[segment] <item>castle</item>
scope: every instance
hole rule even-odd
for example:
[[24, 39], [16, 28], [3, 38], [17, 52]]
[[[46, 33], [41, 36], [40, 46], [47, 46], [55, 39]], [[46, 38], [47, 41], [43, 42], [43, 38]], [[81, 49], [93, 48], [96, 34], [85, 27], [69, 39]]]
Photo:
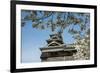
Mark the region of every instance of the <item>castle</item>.
[[68, 45], [64, 44], [63, 40], [61, 35], [57, 34], [53, 34], [49, 36], [51, 37], [45, 42], [47, 42], [47, 46], [40, 48], [41, 52], [42, 52], [41, 57], [40, 57], [42, 62], [55, 61], [63, 61], [74, 60], [73, 53], [74, 55], [77, 51], [73, 45], [74, 44], [70, 44]]

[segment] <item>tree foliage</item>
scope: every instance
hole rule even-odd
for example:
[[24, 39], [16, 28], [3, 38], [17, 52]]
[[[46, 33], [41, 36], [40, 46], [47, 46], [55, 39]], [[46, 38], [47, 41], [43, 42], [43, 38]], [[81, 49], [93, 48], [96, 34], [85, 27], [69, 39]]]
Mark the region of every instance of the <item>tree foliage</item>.
[[[89, 22], [89, 13], [85, 13], [71, 12], [63, 12], [49, 11], [40, 11], [26, 10], [22, 10], [22, 25], [22, 26], [26, 25], [24, 24], [28, 22], [27, 21], [31, 20], [32, 22], [33, 29], [34, 28], [41, 29], [45, 30], [44, 29], [50, 28], [53, 33], [58, 27], [59, 29], [57, 32], [63, 33], [63, 30], [67, 28], [68, 27], [72, 26], [73, 27], [68, 29], [70, 33], [74, 34], [79, 33], [80, 33], [81, 35], [82, 31], [86, 30], [86, 27], [90, 25], [87, 24], [89, 24], [88, 20]], [[79, 29], [75, 29], [75, 26], [79, 26], [80, 27]], [[24, 14], [26, 15], [23, 16], [23, 14]]]
[[84, 38], [79, 40], [77, 39], [75, 44], [76, 44], [75, 48], [77, 51], [77, 53], [73, 55], [76, 60], [86, 60], [90, 59], [90, 30], [88, 29], [86, 33]]

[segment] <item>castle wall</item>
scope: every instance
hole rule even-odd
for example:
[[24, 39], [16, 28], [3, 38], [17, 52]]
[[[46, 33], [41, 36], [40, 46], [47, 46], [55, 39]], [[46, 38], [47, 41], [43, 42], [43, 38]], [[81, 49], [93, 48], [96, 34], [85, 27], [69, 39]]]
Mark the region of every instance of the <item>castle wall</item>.
[[69, 61], [74, 60], [74, 57], [72, 56], [65, 56], [63, 57], [56, 57], [48, 58], [45, 60], [43, 60], [48, 62], [51, 61], [67, 61], [71, 60]]

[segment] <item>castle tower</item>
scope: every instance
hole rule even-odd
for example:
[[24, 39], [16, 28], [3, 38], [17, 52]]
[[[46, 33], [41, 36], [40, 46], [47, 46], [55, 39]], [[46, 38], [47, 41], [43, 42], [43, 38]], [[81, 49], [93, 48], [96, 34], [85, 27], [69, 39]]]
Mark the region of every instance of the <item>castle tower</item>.
[[46, 61], [44, 62], [48, 61], [46, 62], [51, 61], [63, 61], [70, 60], [74, 60], [73, 55], [73, 54], [77, 52], [74, 46], [72, 45], [65, 45], [63, 41], [62, 36], [58, 34], [52, 34], [51, 36], [50, 34], [50, 39], [47, 40], [47, 46], [45, 47], [40, 48], [41, 52], [42, 52], [41, 57], [40, 57], [42, 62]]

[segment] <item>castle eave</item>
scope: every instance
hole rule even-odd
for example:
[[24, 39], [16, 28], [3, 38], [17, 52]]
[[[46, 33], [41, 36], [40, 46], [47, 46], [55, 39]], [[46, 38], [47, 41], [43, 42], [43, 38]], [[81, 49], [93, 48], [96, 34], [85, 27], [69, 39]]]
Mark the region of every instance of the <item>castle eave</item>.
[[70, 51], [71, 49], [75, 49], [75, 46], [67, 46], [64, 44], [60, 46], [51, 46], [47, 47], [49, 46], [40, 48], [41, 52], [42, 50], [55, 49], [59, 49], [57, 48], [61, 49], [65, 49], [68, 50], [70, 47]]
[[42, 50], [42, 52], [53, 52], [64, 51], [69, 51], [76, 52], [78, 50], [74, 49], [64, 49], [60, 48], [58, 49], [50, 49]]

